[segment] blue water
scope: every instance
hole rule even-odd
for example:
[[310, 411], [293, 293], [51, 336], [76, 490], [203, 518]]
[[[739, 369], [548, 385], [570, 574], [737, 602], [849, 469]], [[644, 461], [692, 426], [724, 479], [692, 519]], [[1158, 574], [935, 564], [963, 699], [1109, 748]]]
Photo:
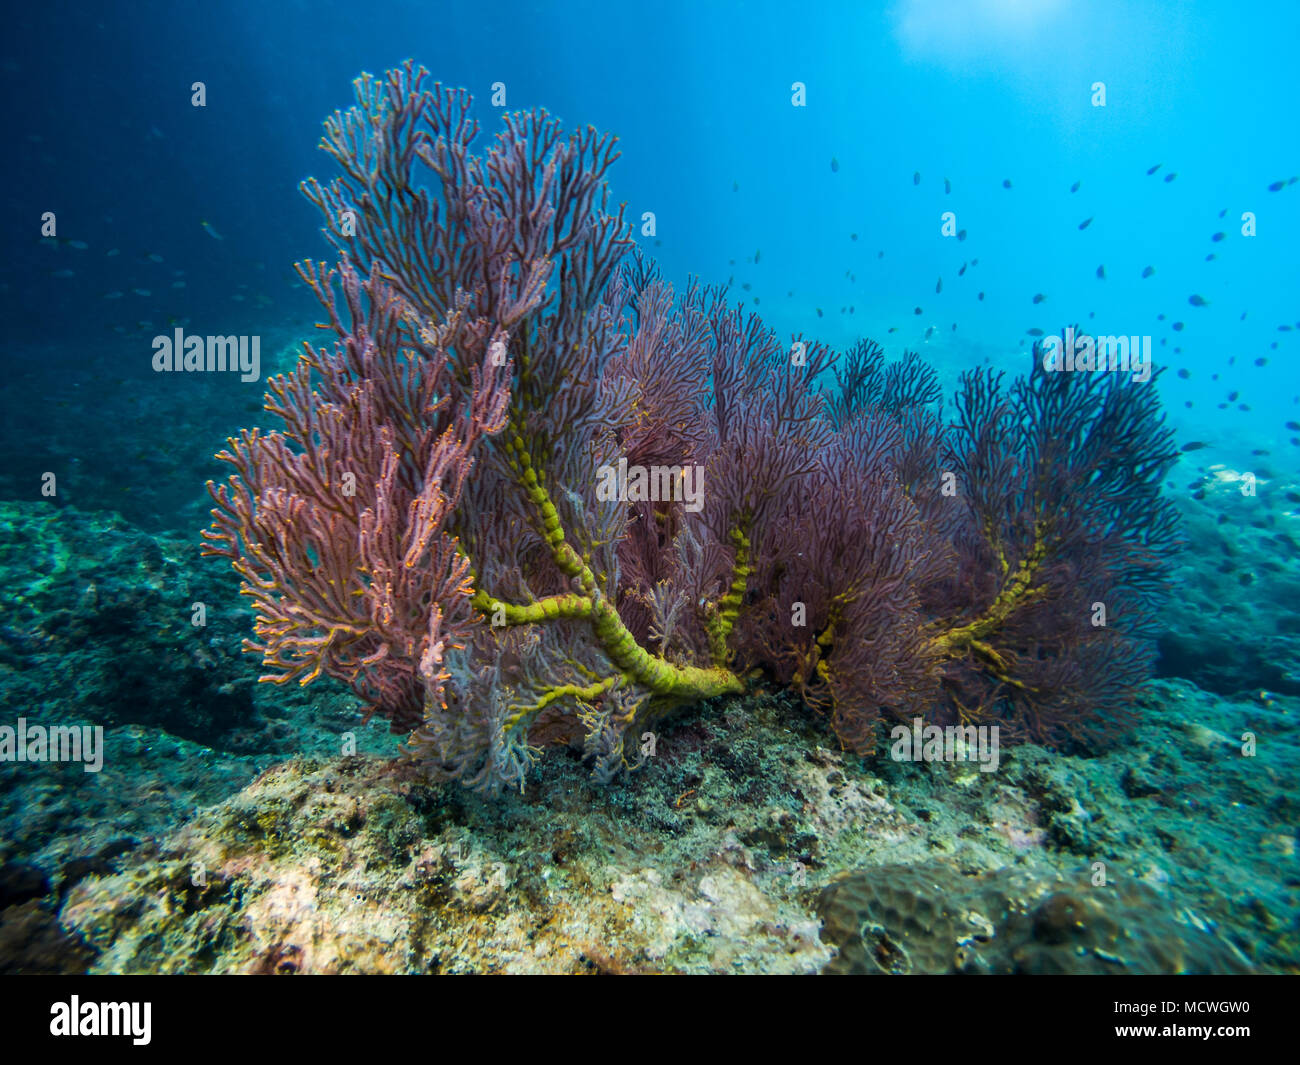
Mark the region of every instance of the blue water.
[[[329, 172], [316, 144], [323, 116], [350, 103], [350, 79], [414, 56], [442, 80], [474, 91], [486, 134], [494, 129], [489, 86], [504, 81], [510, 109], [544, 106], [572, 126], [591, 124], [619, 135], [624, 156], [613, 172], [614, 193], [634, 218], [653, 210], [658, 237], [643, 239], [671, 277], [746, 284], [773, 326], [843, 345], [864, 333], [959, 364], [1014, 354], [1028, 327], [1051, 330], [1094, 313], [1103, 330], [1166, 339], [1161, 361], [1193, 372], [1187, 383], [1166, 382], [1172, 407], [1221, 399], [1206, 377], [1233, 355], [1257, 415], [1272, 419], [1292, 402], [1287, 356], [1298, 317], [1300, 187], [1269, 194], [1268, 184], [1298, 172], [1293, 54], [1300, 21], [1295, 5], [1206, 3], [815, 3], [663, 4], [644, 14], [609, 13], [603, 4], [491, 3], [472, 16], [435, 4], [141, 3], [88, 15], [91, 5], [61, 4], [12, 12], [0, 65], [9, 149], [4, 198], [11, 222], [0, 282], [9, 335], [74, 339], [175, 317], [290, 321], [308, 303], [294, 286], [291, 262], [324, 252], [315, 212], [295, 191], [302, 177]], [[86, 242], [87, 250], [39, 246], [39, 215], [56, 210], [61, 238]], [[954, 210], [966, 242], [940, 236], [942, 211]], [[189, 106], [192, 82], [207, 84], [207, 107]], [[1256, 212], [1258, 236], [1240, 236], [1244, 211]], [[807, 85], [807, 107], [791, 106], [791, 84]], [[1105, 82], [1106, 107], [1091, 106], [1091, 84]]]

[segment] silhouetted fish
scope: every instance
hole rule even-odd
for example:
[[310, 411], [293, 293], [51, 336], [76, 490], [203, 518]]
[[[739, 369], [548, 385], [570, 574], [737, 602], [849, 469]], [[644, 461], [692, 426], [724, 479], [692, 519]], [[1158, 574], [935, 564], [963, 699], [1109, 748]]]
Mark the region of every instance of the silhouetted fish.
[[965, 240], [968, 232], [964, 229], [958, 231], [957, 237], [960, 242]]
[[951, 184], [948, 178], [945, 177], [944, 184], [945, 194], [950, 194], [951, 190]]
[[1176, 331], [1181, 331], [1184, 327], [1184, 322], [1179, 321], [1172, 323], [1172, 328]]
[[1182, 446], [1180, 450], [1185, 453], [1200, 450], [1209, 447], [1210, 445], [1204, 442], [1198, 441], [1192, 441]]
[[1043, 330], [1035, 327], [1027, 330], [1028, 335], [1036, 337], [1040, 337], [1044, 335]]
[[1070, 192], [1073, 193], [1077, 192], [1081, 185], [1081, 181], [1077, 181], [1073, 183], [1070, 189]]
[[942, 278], [940, 277], [937, 282], [935, 290], [936, 294], [941, 293], [942, 289]]
[[1162, 164], [1158, 163], [1151, 167], [1146, 171], [1147, 176], [1151, 176], [1159, 169]]
[[839, 166], [837, 158], [833, 156], [830, 163], [831, 170], [833, 173], [838, 172]]
[[1272, 183], [1268, 186], [1268, 191], [1273, 192], [1279, 191], [1286, 186], [1287, 182], [1284, 180], [1280, 180]]
[[914, 315], [920, 316], [923, 312], [922, 308], [918, 306], [914, 310]]
[[914, 172], [913, 181], [914, 185], [919, 185], [921, 180], [921, 176], [919, 171]]
[[979, 301], [983, 301], [985, 296], [985, 293], [981, 291], [978, 295], [978, 299]]
[[1211, 238], [1212, 242], [1220, 242], [1225, 238], [1225, 234], [1222, 232], [1215, 232]]
[[1177, 172], [1173, 172], [1166, 175], [1164, 179], [1166, 183], [1172, 182], [1177, 176]]
[[967, 268], [967, 264], [965, 262], [958, 271], [958, 277], [963, 276]]
[[1039, 293], [1034, 295], [1032, 301], [1035, 305], [1039, 304], [1045, 300], [1045, 294]]
[[1189, 297], [1188, 303], [1195, 307], [1201, 307], [1208, 306], [1208, 302], [1198, 294], [1194, 294]]
[[1151, 266], [1146, 266], [1142, 272], [1142, 278], [1144, 279], [1148, 278], [1154, 274], [1154, 268]]
[[1082, 231], [1088, 227], [1091, 223], [1094, 217], [1089, 217], [1079, 224], [1078, 229]]
[[1098, 266], [1096, 272], [1096, 276], [1098, 279], [1105, 280], [1106, 275], [1105, 272], [1104, 264]]
[[1185, 368], [1180, 368], [1177, 372], [1178, 377], [1185, 380], [1190, 378], [1190, 371]]
[[1004, 179], [1001, 186], [1005, 189], [1012, 189], [1012, 184], [1010, 179]]

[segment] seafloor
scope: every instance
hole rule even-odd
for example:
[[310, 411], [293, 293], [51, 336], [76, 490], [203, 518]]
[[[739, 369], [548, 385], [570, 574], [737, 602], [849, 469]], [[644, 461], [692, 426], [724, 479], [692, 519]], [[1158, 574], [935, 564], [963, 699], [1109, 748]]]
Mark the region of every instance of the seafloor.
[[[249, 626], [232, 576], [186, 541], [147, 533], [115, 515], [36, 502], [0, 504], [0, 722], [105, 725], [106, 764], [98, 774], [74, 764], [0, 763], [0, 972], [1098, 972], [1300, 972], [1300, 865], [1297, 858], [1300, 695], [1298, 518], [1260, 505], [1241, 515], [1232, 471], [1209, 464], [1185, 510], [1188, 540], [1161, 639], [1161, 673], [1138, 696], [1139, 725], [1118, 747], [1096, 758], [1067, 756], [1031, 746], [1003, 750], [998, 772], [980, 773], [973, 764], [907, 764], [840, 753], [828, 728], [784, 697], [754, 696], [698, 707], [664, 730], [648, 766], [606, 788], [591, 784], [577, 755], [552, 750], [524, 795], [486, 801], [455, 786], [431, 786], [392, 758], [397, 739], [358, 721], [356, 701], [337, 687], [256, 685], [257, 664], [238, 651]], [[207, 627], [191, 626], [191, 603], [208, 603]], [[354, 733], [358, 753], [339, 754]]]

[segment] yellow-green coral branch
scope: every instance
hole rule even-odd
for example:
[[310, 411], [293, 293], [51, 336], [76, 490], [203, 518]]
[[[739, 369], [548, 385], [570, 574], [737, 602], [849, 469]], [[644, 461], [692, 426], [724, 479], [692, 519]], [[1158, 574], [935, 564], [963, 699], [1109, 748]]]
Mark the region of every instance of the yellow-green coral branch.
[[727, 641], [742, 604], [748, 579], [754, 570], [749, 563], [750, 542], [745, 532], [748, 522], [742, 519], [741, 526], [731, 531], [731, 538], [736, 551], [732, 583], [726, 594], [718, 601], [714, 612], [707, 624], [713, 661], [723, 666], [728, 658]]
[[511, 731], [523, 721], [529, 720], [550, 705], [563, 698], [570, 697], [580, 701], [593, 701], [617, 686], [622, 678], [616, 675], [584, 687], [576, 685], [561, 685], [550, 688], [534, 703], [524, 706], [512, 705], [510, 709], [514, 711], [504, 722], [505, 731]]

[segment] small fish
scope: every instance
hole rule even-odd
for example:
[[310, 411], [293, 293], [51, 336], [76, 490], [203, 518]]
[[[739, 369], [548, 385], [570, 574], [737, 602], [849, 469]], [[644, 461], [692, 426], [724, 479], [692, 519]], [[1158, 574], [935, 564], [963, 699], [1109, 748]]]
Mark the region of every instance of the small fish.
[[1285, 428], [1291, 431], [1300, 431], [1300, 422], [1289, 421], [1285, 424]]
[[1188, 303], [1195, 307], [1203, 307], [1208, 306], [1208, 301], [1198, 294], [1194, 294], [1189, 297]]
[[1214, 253], [1210, 253], [1205, 256], [1205, 261], [1209, 262], [1210, 261], [1214, 261], [1217, 257]]
[[985, 297], [985, 293], [981, 291], [978, 295], [978, 299], [979, 301], [983, 301]]
[[202, 220], [201, 219], [200, 224], [214, 239], [221, 240], [225, 240], [208, 221]]
[[1001, 186], [1005, 189], [1012, 189], [1012, 184], [1010, 179], [1004, 179]]
[[927, 330], [924, 336], [924, 339], [928, 340], [935, 331], [935, 326], [930, 326]]
[[855, 242], [858, 238], [858, 234], [856, 233], [850, 233], [850, 239]]
[[761, 249], [757, 249], [755, 253], [753, 261], [756, 266], [759, 263], [761, 254]]
[[914, 186], [919, 186], [921, 180], [921, 176], [919, 171], [915, 171], [913, 176], [913, 180]]
[[1192, 441], [1182, 446], [1181, 451], [1185, 453], [1192, 452], [1206, 448], [1210, 446], [1208, 443], [1199, 441]]
[[1164, 179], [1165, 183], [1172, 182], [1177, 176], [1177, 172], [1172, 172], [1167, 174]]
[[839, 164], [837, 158], [833, 156], [830, 162], [830, 168], [833, 173], [837, 173], [839, 170]]
[[1106, 276], [1104, 264], [1097, 266], [1096, 277], [1101, 280], [1105, 280]]
[[1236, 402], [1239, 395], [1239, 391], [1233, 390], [1228, 394], [1227, 398], [1229, 402]]
[[977, 266], [979, 262], [978, 258], [976, 258], [971, 260], [971, 263], [972, 267]]
[[1279, 191], [1286, 186], [1287, 182], [1284, 180], [1280, 180], [1272, 182], [1268, 187], [1268, 191], [1273, 192]]
[[89, 246], [86, 242], [79, 240], [69, 240], [66, 244], [70, 247], [77, 250], [87, 250]]
[[922, 308], [919, 306], [914, 309], [914, 315], [920, 316], [923, 312]]
[[1038, 305], [1046, 299], [1045, 294], [1039, 293], [1035, 294], [1032, 300], [1033, 304]]
[[119, 248], [113, 248], [106, 253], [106, 257], [112, 257], [120, 254]]
[[70, 269], [61, 269], [52, 272], [51, 276], [55, 278], [64, 279], [75, 277], [74, 271]]
[[1260, 357], [1254, 360], [1254, 366], [1261, 367], [1267, 365], [1267, 361], [1268, 361], [1266, 357]]
[[740, 187], [738, 183], [733, 180], [733, 192], [738, 192]]
[[878, 259], [883, 259], [884, 255], [885, 254], [883, 250], [878, 251]]
[[1044, 335], [1044, 333], [1042, 329], [1035, 327], [1027, 330], [1028, 335], [1036, 337], [1040, 337]]
[[964, 229], [958, 231], [957, 237], [960, 242], [965, 240], [968, 232]]
[[1211, 238], [1212, 242], [1220, 242], [1225, 238], [1225, 234], [1222, 232], [1215, 232]]
[[1151, 176], [1159, 169], [1162, 164], [1158, 163], [1151, 167], [1146, 171], [1147, 176]]
[[1081, 185], [1081, 181], [1077, 181], [1073, 183], [1070, 189], [1070, 192], [1073, 193], [1077, 192]]
[[944, 177], [944, 186], [945, 194], [950, 194], [951, 190], [951, 184], [948, 178]]
[[942, 290], [942, 278], [940, 277], [937, 282], [935, 291], [938, 295]]
[[174, 289], [180, 289], [186, 287], [186, 282], [183, 280], [179, 280], [171, 283], [171, 287]]
[[816, 311], [818, 317], [821, 318], [823, 317], [823, 311], [819, 306]]
[[163, 257], [159, 254], [155, 253], [148, 253], [145, 257], [149, 262], [160, 263], [164, 261]]
[[1085, 230], [1090, 225], [1093, 220], [1093, 216], [1090, 217], [1081, 222], [1078, 227], [1079, 231]]
[[1220, 219], [1224, 218], [1227, 212], [1226, 208], [1219, 212], [1218, 216]]
[[151, 297], [151, 290], [140, 288], [133, 288], [132, 292], [140, 296], [147, 297]]
[[1146, 266], [1142, 272], [1142, 278], [1144, 279], [1148, 278], [1154, 274], [1154, 267], [1150, 266]]
[[964, 262], [958, 272], [958, 276], [964, 276], [968, 265]]
[[124, 293], [117, 290], [115, 290], [104, 294], [103, 299], [118, 299], [123, 297]]
[[1182, 331], [1184, 328], [1184, 322], [1179, 321], [1172, 323], [1172, 329], [1176, 331]]
[[1185, 380], [1190, 379], [1190, 371], [1185, 368], [1180, 368], [1177, 372], [1178, 377]]
[[1256, 449], [1251, 452], [1252, 456], [1267, 456], [1271, 454], [1270, 450], [1264, 449]]
[[1165, 321], [1166, 315], [1162, 312], [1157, 314], [1157, 321]]

